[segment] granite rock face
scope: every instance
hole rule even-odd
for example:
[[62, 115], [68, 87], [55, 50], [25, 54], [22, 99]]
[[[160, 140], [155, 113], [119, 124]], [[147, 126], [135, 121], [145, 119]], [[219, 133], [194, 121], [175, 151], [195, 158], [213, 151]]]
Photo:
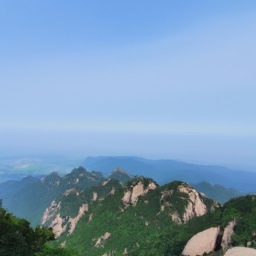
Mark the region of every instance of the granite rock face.
[[189, 240], [182, 253], [183, 256], [187, 256], [187, 255], [192, 256], [203, 255], [204, 253], [208, 253], [213, 252], [216, 246], [216, 242], [220, 231], [220, 227], [213, 227], [199, 233], [195, 235]]
[[127, 190], [125, 193], [123, 198], [122, 199], [123, 203], [127, 205], [131, 204], [136, 205], [139, 196], [143, 196], [147, 194], [150, 190], [153, 190], [157, 188], [156, 184], [153, 182], [150, 183], [147, 187], [148, 188], [144, 188], [144, 183], [143, 185], [142, 181], [139, 181], [138, 183], [131, 187], [131, 189]]
[[223, 255], [226, 256], [256, 256], [256, 250], [251, 248], [243, 247], [234, 247], [230, 249]]
[[189, 186], [186, 184], [182, 185], [181, 184], [178, 188], [179, 192], [185, 193], [188, 194], [189, 198], [188, 204], [186, 208], [185, 212], [183, 216], [183, 221], [186, 222], [191, 219], [197, 216], [201, 216], [207, 213], [207, 208], [203, 201], [201, 199], [198, 192], [193, 188]]
[[225, 228], [222, 239], [221, 246], [223, 249], [227, 248], [230, 243], [231, 243], [231, 237], [234, 233], [234, 228], [236, 224], [235, 220], [231, 221], [230, 221], [228, 225]]

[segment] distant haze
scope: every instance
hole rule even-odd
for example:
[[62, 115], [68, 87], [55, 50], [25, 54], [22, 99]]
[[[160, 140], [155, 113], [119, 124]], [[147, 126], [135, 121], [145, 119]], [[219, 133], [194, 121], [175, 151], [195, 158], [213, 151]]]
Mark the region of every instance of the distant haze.
[[0, 155], [41, 154], [58, 154], [87, 156], [108, 155], [136, 155], [154, 159], [163, 158], [176, 159], [195, 163], [218, 164], [241, 169], [256, 171], [256, 99], [256, 78], [255, 74], [256, 60], [256, 1], [141, 1], [117, 1], [111, 0], [99, 2], [93, 1], [29, 1], [23, 2], [16, 0], [0, 2], [0, 57]]
[[144, 157], [152, 159], [171, 159], [194, 163], [205, 164], [214, 164], [221, 165], [235, 169], [256, 171], [256, 163], [255, 159], [256, 145], [256, 138], [251, 136], [246, 136], [188, 135], [146, 132], [118, 132], [68, 131], [29, 131], [31, 132], [21, 131], [17, 132], [6, 131], [4, 138], [1, 138], [1, 155], [17, 156], [20, 155], [61, 154], [69, 156], [78, 156], [82, 159], [88, 156], [97, 156], [101, 155], [108, 156], [115, 156], [132, 155]]

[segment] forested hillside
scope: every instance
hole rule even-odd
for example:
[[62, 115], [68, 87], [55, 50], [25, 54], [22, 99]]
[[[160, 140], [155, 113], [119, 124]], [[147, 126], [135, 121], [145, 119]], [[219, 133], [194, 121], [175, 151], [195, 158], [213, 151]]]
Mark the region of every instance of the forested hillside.
[[0, 198], [0, 256], [34, 256], [49, 256], [53, 255], [62, 256], [67, 256], [78, 255], [75, 252], [67, 249], [57, 248], [51, 248], [45, 244], [48, 241], [53, 241], [55, 238], [51, 228], [37, 226], [35, 229], [31, 228], [30, 224], [27, 220], [18, 218], [8, 211], [2, 207], [2, 201]]
[[[24, 250], [34, 250], [30, 255], [77, 255], [81, 256], [88, 255], [160, 255], [180, 256], [184, 250], [192, 256], [191, 246], [187, 245], [190, 240], [204, 231], [215, 229], [217, 233], [213, 247], [206, 252], [210, 255], [222, 256], [230, 246], [249, 246], [255, 249], [256, 233], [256, 199], [253, 195], [233, 199], [221, 206], [217, 201], [207, 198], [205, 194], [209, 195], [215, 198], [219, 197], [219, 201], [226, 200], [228, 196], [236, 195], [237, 191], [219, 186], [213, 186], [206, 182], [198, 185], [197, 189], [205, 193], [200, 193], [187, 183], [176, 181], [160, 186], [152, 179], [139, 176], [135, 178], [122, 169], [116, 168], [108, 178], [104, 178], [100, 172], [87, 172], [84, 168], [80, 167], [63, 177], [53, 173], [38, 181], [28, 178], [19, 183], [19, 190], [13, 192], [9, 202], [15, 203], [14, 207], [21, 215], [29, 214], [28, 218], [32, 219], [34, 227], [41, 222], [42, 228], [31, 229], [29, 221], [19, 219], [1, 208], [2, 251], [7, 250], [11, 237], [17, 232], [21, 235], [14, 238], [14, 243], [19, 242]], [[41, 240], [40, 248], [35, 246], [26, 248], [27, 240], [41, 235], [45, 238]], [[230, 224], [231, 221], [234, 227], [230, 231], [230, 237], [226, 238], [225, 231]], [[17, 251], [9, 255], [23, 255]], [[14, 244], [13, 251], [18, 250]], [[52, 231], [55, 235], [55, 241]]]
[[[65, 245], [66, 248], [76, 248], [79, 255], [121, 255], [125, 254], [130, 255], [159, 255], [180, 256], [186, 244], [192, 236], [204, 230], [214, 227], [219, 227], [219, 234], [214, 251], [208, 255], [223, 255], [227, 249], [221, 248], [221, 243], [224, 230], [230, 221], [235, 220], [236, 224], [234, 228], [234, 233], [228, 247], [233, 246], [239, 246], [256, 248], [256, 222], [255, 218], [256, 210], [256, 200], [255, 196], [248, 196], [234, 199], [227, 203], [222, 207], [213, 207], [212, 201], [208, 201], [208, 205], [213, 208], [201, 216], [194, 216], [190, 219], [186, 221], [183, 217], [186, 209], [184, 202], [186, 195], [182, 193], [169, 194], [163, 199], [159, 201], [163, 194], [161, 188], [157, 187], [153, 192], [139, 197], [135, 205], [131, 201], [129, 205], [121, 203], [125, 192], [121, 188], [115, 192], [115, 196], [110, 195], [101, 201], [92, 201], [89, 205], [87, 210], [77, 224], [75, 229], [72, 234], [65, 232], [57, 239], [57, 244]], [[165, 187], [166, 191], [176, 190], [182, 183], [171, 183]], [[181, 217], [180, 220], [174, 218]]]
[[74, 188], [81, 190], [91, 186], [99, 183], [103, 181], [104, 179], [101, 173], [95, 172], [88, 172], [82, 167], [75, 169], [70, 173], [62, 177], [57, 173], [53, 173], [38, 181], [30, 184], [29, 186], [25, 186], [15, 193], [13, 193], [7, 197], [3, 197], [4, 201], [3, 202], [4, 207], [11, 211], [15, 213], [18, 217], [25, 218], [30, 221], [33, 226], [40, 224], [41, 219], [42, 215], [45, 210], [51, 203], [55, 198], [60, 196], [67, 190]]
[[45, 222], [51, 225], [59, 236], [58, 243], [66, 246], [66, 248], [75, 248], [82, 255], [102, 255], [106, 253], [109, 255], [121, 255], [126, 252], [130, 255], [149, 255], [157, 250], [160, 254], [153, 255], [162, 255], [160, 252], [165, 244], [151, 246], [162, 236], [169, 236], [173, 237], [173, 246], [171, 250], [176, 253], [181, 251], [191, 234], [187, 233], [180, 243], [174, 242], [179, 238], [174, 238], [174, 234], [179, 234], [178, 230], [192, 218], [203, 215], [219, 207], [218, 203], [203, 196], [196, 192], [192, 187], [185, 183], [177, 181], [161, 186], [151, 179], [140, 177], [127, 182], [124, 186], [114, 180], [110, 180], [101, 184], [101, 185], [89, 188], [80, 194], [72, 193], [62, 196], [59, 200], [55, 201], [52, 208], [45, 212], [51, 217]]

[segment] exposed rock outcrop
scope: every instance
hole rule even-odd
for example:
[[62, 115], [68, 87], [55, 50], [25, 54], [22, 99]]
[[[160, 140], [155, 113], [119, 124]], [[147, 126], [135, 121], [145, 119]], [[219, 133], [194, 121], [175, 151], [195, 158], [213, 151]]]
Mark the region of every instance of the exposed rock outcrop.
[[66, 240], [64, 241], [60, 244], [61, 249], [62, 248], [65, 248], [66, 244]]
[[147, 193], [148, 189], [145, 189], [144, 191], [144, 186], [142, 182], [140, 182], [134, 186], [132, 190], [131, 199], [132, 204], [136, 204], [137, 201], [139, 196], [144, 195]]
[[47, 225], [47, 223], [52, 221], [52, 220], [56, 215], [57, 213], [60, 209], [60, 203], [57, 204], [55, 200], [53, 200], [50, 206], [47, 208], [46, 209], [41, 220], [41, 224], [43, 225]]
[[76, 193], [77, 195], [78, 191], [76, 188], [71, 188], [73, 189], [69, 189], [64, 192], [64, 195], [67, 196], [72, 193]]
[[83, 204], [79, 209], [78, 215], [74, 218], [69, 218], [70, 227], [69, 232], [69, 234], [72, 234], [75, 228], [77, 223], [81, 218], [84, 214], [85, 211], [88, 211], [88, 204]]
[[114, 179], [116, 179], [123, 183], [124, 183], [134, 178], [133, 176], [128, 173], [124, 170], [120, 168], [115, 168], [117, 169], [114, 169], [112, 173], [109, 176], [109, 178]]
[[213, 251], [214, 251], [216, 244], [217, 238], [219, 234], [220, 228], [218, 227], [213, 227], [199, 233], [195, 235], [189, 240], [182, 253], [182, 255], [186, 255], [193, 256], [202, 255], [205, 253], [209, 253]]
[[120, 173], [126, 175], [130, 178], [131, 178], [132, 180], [133, 176], [129, 174], [129, 173], [124, 170], [120, 168], [116, 168], [116, 170], [115, 168], [111, 174], [112, 175], [115, 173]]
[[[191, 256], [202, 255], [205, 253], [208, 253], [221, 248], [225, 251], [231, 243], [231, 236], [233, 235], [234, 231], [234, 226], [236, 225], [236, 221], [232, 219], [225, 228], [223, 233], [221, 232], [219, 227], [210, 228], [199, 233], [193, 236], [188, 242], [183, 251], [182, 255], [187, 255]], [[232, 255], [239, 255], [237, 254], [229, 254]], [[246, 254], [238, 254], [241, 255], [248, 255]], [[238, 251], [241, 249], [237, 249]]]
[[223, 255], [226, 256], [256, 256], [256, 250], [251, 248], [241, 247], [234, 247], [230, 249]]
[[[210, 202], [210, 207], [205, 205], [207, 205], [206, 201], [210, 199], [205, 198], [193, 188], [189, 184], [180, 182], [176, 182], [176, 187], [174, 186], [166, 188], [161, 192], [161, 196], [160, 201], [161, 206], [160, 211], [167, 211], [171, 217], [173, 221], [179, 224], [185, 223], [191, 219], [195, 217], [204, 215], [205, 214], [219, 205], [216, 202], [216, 206], [213, 202]], [[175, 208], [175, 199], [178, 195], [184, 207], [184, 211], [182, 213], [180, 209]]]
[[105, 180], [102, 184], [102, 186], [104, 186], [111, 180], [109, 179]]
[[93, 196], [92, 200], [95, 201], [96, 201], [98, 196], [96, 192], [93, 192]]
[[147, 191], [153, 190], [157, 187], [155, 183], [154, 182], [148, 183], [150, 184], [146, 187], [148, 188], [144, 188], [144, 183], [143, 185], [142, 181], [140, 181], [134, 185], [131, 186], [131, 190], [126, 191], [122, 200], [124, 204], [131, 204], [136, 205], [139, 196], [143, 196], [147, 194], [149, 192]]
[[124, 204], [128, 204], [132, 201], [131, 200], [132, 191], [128, 190], [129, 191], [126, 191], [123, 198], [122, 199], [122, 200]]
[[231, 236], [232, 236], [234, 232], [234, 228], [236, 224], [235, 220], [231, 221], [230, 221], [228, 225], [225, 228], [222, 239], [221, 246], [224, 249], [228, 247], [228, 246], [231, 242]]
[[114, 195], [115, 191], [115, 188], [113, 186], [112, 189], [109, 194], [112, 195]]
[[66, 229], [67, 225], [62, 226], [64, 225], [62, 225], [63, 221], [63, 220], [60, 215], [61, 214], [57, 214], [57, 215], [53, 221], [52, 222], [50, 226], [51, 227], [52, 227], [54, 233], [56, 238], [58, 238], [62, 233], [66, 231]]
[[182, 222], [177, 212], [173, 213], [171, 215], [172, 220], [177, 224], [182, 224]]
[[99, 238], [94, 246], [96, 248], [100, 247], [104, 247], [104, 242], [110, 238], [111, 237], [111, 233], [107, 232], [104, 234], [104, 235]]
[[165, 190], [161, 192], [162, 195], [160, 201], [164, 200], [168, 195], [172, 195], [173, 194], [173, 190]]
[[[70, 233], [68, 234], [72, 234], [75, 228], [77, 223], [81, 218], [84, 214], [85, 211], [88, 211], [88, 204], [84, 204], [79, 208], [78, 215], [74, 218], [68, 217], [62, 218], [59, 213], [55, 216], [56, 211], [51, 215], [48, 216], [48, 219], [46, 216], [49, 212], [48, 208], [46, 209], [45, 218], [42, 222], [46, 220], [49, 220], [50, 217], [54, 216], [56, 217], [54, 218], [49, 226], [52, 227], [54, 233], [57, 239], [57, 237], [58, 237], [67, 230], [68, 224], [70, 228], [68, 232]], [[64, 221], [65, 219], [65, 225], [63, 225]]]
[[189, 201], [187, 206], [183, 215], [183, 221], [186, 222], [191, 219], [197, 216], [201, 216], [207, 213], [207, 208], [206, 206], [201, 199], [198, 192], [193, 188], [186, 184], [182, 185], [181, 184], [178, 188], [179, 192], [185, 193], [189, 195]]

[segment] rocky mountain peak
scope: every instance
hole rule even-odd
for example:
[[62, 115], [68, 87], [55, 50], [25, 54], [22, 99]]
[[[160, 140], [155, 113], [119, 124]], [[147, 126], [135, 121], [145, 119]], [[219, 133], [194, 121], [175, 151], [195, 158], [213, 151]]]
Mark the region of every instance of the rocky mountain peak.
[[44, 178], [43, 178], [40, 180], [41, 182], [46, 184], [50, 187], [58, 186], [59, 184], [61, 179], [60, 175], [56, 172], [52, 172], [52, 173], [48, 175]]
[[201, 216], [205, 214], [207, 212], [207, 208], [204, 202], [202, 197], [195, 189], [188, 185], [189, 184], [184, 183], [178, 187], [178, 191], [182, 193], [186, 193], [189, 197], [188, 204], [183, 215], [183, 221], [186, 222], [192, 218], [197, 216]]
[[147, 194], [148, 192], [157, 188], [158, 186], [158, 184], [154, 181], [151, 179], [147, 179], [143, 177], [140, 177], [140, 178], [132, 180], [133, 181], [128, 182], [126, 186], [127, 188], [122, 199], [122, 202], [127, 205], [131, 204], [136, 205], [139, 196], [143, 196]]
[[116, 179], [124, 183], [125, 182], [126, 182], [134, 178], [135, 177], [129, 174], [129, 173], [124, 170], [120, 168], [116, 168], [116, 170], [115, 168], [109, 176], [109, 178], [114, 179]]
[[115, 168], [111, 174], [113, 174], [117, 172], [128, 175], [128, 176], [132, 177], [130, 174], [121, 168], [117, 167], [119, 168]]
[[[214, 209], [214, 208], [219, 206], [218, 203], [203, 196], [199, 193], [191, 186], [184, 182], [178, 181], [174, 181], [167, 184], [162, 187], [160, 200], [161, 206], [161, 211], [167, 211], [172, 218], [172, 220], [178, 224], [186, 223], [186, 222], [195, 217], [201, 216]], [[177, 204], [173, 204], [174, 201]]]

